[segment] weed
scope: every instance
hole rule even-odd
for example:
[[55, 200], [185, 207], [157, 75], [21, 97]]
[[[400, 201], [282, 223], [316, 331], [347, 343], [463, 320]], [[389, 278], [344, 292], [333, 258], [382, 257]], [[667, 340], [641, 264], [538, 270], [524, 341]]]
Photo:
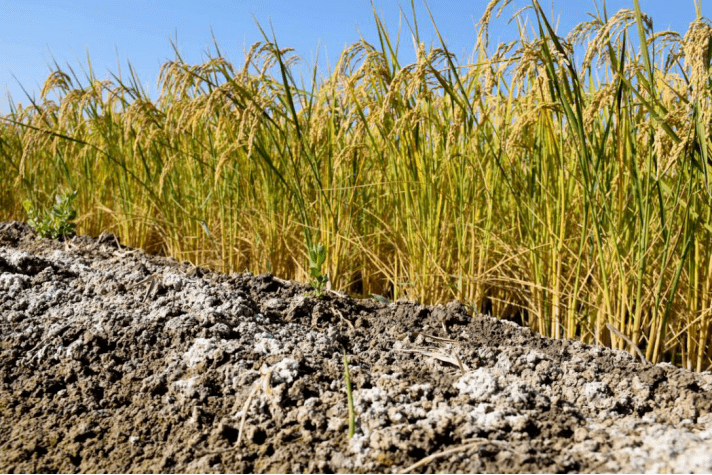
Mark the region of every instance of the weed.
[[384, 304], [389, 304], [392, 302], [389, 299], [379, 294], [370, 294], [370, 297], [377, 301], [378, 302]]
[[23, 205], [28, 217], [28, 223], [33, 227], [39, 238], [46, 238], [57, 239], [65, 236], [74, 234], [76, 225], [73, 221], [76, 217], [77, 213], [72, 204], [77, 195], [77, 191], [58, 193], [55, 197], [55, 203], [48, 209], [40, 209], [34, 206], [30, 200], [23, 201]]
[[349, 438], [353, 437], [355, 430], [355, 414], [352, 390], [349, 369], [348, 365], [348, 361], [345, 350], [343, 350], [344, 374], [347, 394], [349, 429]]
[[309, 267], [309, 272], [311, 279], [310, 283], [314, 288], [314, 294], [319, 298], [323, 297], [326, 286], [329, 280], [328, 275], [322, 274], [322, 266], [324, 265], [326, 258], [326, 249], [323, 244], [319, 243], [311, 246], [308, 249]]

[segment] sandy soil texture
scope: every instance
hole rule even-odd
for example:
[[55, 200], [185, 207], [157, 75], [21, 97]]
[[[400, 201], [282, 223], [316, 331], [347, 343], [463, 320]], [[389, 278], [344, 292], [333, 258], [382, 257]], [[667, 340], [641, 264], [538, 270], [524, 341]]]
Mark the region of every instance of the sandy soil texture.
[[[411, 302], [384, 303], [332, 293], [316, 299], [306, 286], [265, 275], [235, 274], [221, 275], [122, 246], [114, 235], [74, 237], [63, 242], [37, 239], [26, 223], [0, 222], [0, 472], [543, 472], [712, 472], [712, 375], [691, 373], [668, 365], [645, 366], [626, 353], [567, 341], [547, 340], [511, 323], [471, 313], [460, 303], [430, 307]], [[348, 438], [348, 410], [342, 351], [348, 355], [356, 422], [354, 438]]]

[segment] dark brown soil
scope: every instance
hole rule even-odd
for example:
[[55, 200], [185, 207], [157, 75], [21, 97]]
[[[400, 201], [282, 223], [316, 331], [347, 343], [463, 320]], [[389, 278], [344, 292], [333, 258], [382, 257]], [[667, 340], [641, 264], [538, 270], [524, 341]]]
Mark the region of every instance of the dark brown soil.
[[[414, 302], [381, 303], [328, 292], [321, 300], [310, 294], [310, 287], [265, 275], [217, 274], [122, 246], [114, 235], [74, 237], [65, 241], [38, 240], [27, 224], [0, 222], [0, 472], [404, 472], [712, 472], [712, 374], [688, 372], [668, 365], [643, 366], [628, 354], [569, 341], [547, 340], [511, 323], [471, 313], [460, 302], [431, 308]], [[342, 351], [348, 356], [355, 407], [356, 435], [348, 437], [348, 410]]]

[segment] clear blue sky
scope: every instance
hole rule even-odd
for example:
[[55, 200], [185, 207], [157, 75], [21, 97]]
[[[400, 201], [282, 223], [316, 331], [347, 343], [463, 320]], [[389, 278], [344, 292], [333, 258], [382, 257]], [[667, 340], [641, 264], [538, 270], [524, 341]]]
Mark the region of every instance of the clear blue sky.
[[[332, 67], [345, 47], [359, 40], [359, 32], [374, 45], [378, 41], [369, 0], [172, 1], [106, 0], [2, 0], [0, 20], [0, 115], [9, 112], [7, 93], [12, 95], [14, 102], [28, 103], [18, 81], [32, 94], [38, 95], [54, 58], [63, 67], [68, 63], [80, 74], [88, 54], [99, 79], [110, 77], [108, 71], [117, 71], [117, 57], [125, 72], [127, 59], [131, 61], [148, 91], [154, 93], [160, 65], [174, 57], [170, 41], [177, 36], [178, 46], [186, 62], [196, 63], [205, 57], [204, 53], [212, 44], [211, 27], [222, 50], [236, 64], [241, 64], [244, 50], [262, 37], [252, 15], [267, 29], [272, 24], [280, 46], [294, 47], [307, 65], [312, 64], [319, 51], [320, 66], [325, 69], [328, 60]], [[474, 26], [484, 12], [488, 0], [430, 0], [428, 4], [450, 49], [460, 55], [469, 53], [474, 45], [476, 33]], [[656, 30], [673, 29], [683, 34], [695, 16], [693, 0], [641, 0], [642, 9], [653, 17]], [[567, 33], [573, 25], [588, 19], [586, 12], [595, 11], [593, 0], [552, 0], [540, 0], [543, 7], [560, 19], [559, 33]], [[410, 0], [372, 0], [393, 36], [397, 33], [401, 4], [410, 19]], [[512, 28], [505, 28], [506, 21], [514, 10], [529, 4], [529, 0], [514, 0], [505, 17], [493, 23], [491, 41], [512, 39]], [[415, 0], [422, 40], [437, 42], [422, 0]], [[402, 30], [403, 61], [410, 62], [413, 57], [409, 31], [403, 22]], [[621, 8], [632, 8], [633, 0], [610, 0], [606, 3], [609, 15]], [[712, 0], [701, 0], [704, 16], [712, 16]]]

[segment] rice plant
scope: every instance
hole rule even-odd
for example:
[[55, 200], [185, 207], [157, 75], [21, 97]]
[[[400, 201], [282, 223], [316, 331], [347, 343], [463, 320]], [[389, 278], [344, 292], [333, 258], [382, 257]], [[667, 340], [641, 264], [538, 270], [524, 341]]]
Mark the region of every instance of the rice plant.
[[489, 47], [488, 28], [509, 2], [492, 0], [479, 23], [474, 55], [458, 59], [443, 42], [427, 48], [421, 41], [415, 10], [408, 20], [417, 60], [403, 65], [399, 58], [400, 38], [392, 36], [374, 11], [378, 42], [359, 41], [344, 50], [333, 70], [321, 77], [315, 64], [307, 79], [294, 76], [299, 58], [271, 33], [252, 46], [240, 65], [232, 64], [216, 44], [203, 64], [187, 64], [178, 54], [161, 68], [158, 99], [150, 99], [133, 68], [100, 81], [89, 64], [83, 77], [57, 64], [46, 80], [40, 100], [13, 108], [0, 124], [0, 204], [5, 219], [25, 219], [23, 199], [41, 206], [49, 202], [57, 189], [76, 189], [77, 231], [92, 234], [111, 230], [131, 245], [223, 271], [267, 272], [304, 281], [314, 277], [314, 248], [326, 251], [320, 276], [328, 276], [332, 289], [433, 303], [457, 298], [486, 313], [520, 322], [545, 335], [613, 346], [633, 352], [627, 338], [653, 363], [667, 361], [701, 371], [712, 363], [709, 328], [712, 317], [712, 216], [710, 210], [710, 158], [712, 24], [699, 13], [685, 34], [657, 30], [638, 4], [609, 16], [605, 8], [564, 36], [556, 31], [536, 0], [513, 17], [520, 30], [517, 41]]

